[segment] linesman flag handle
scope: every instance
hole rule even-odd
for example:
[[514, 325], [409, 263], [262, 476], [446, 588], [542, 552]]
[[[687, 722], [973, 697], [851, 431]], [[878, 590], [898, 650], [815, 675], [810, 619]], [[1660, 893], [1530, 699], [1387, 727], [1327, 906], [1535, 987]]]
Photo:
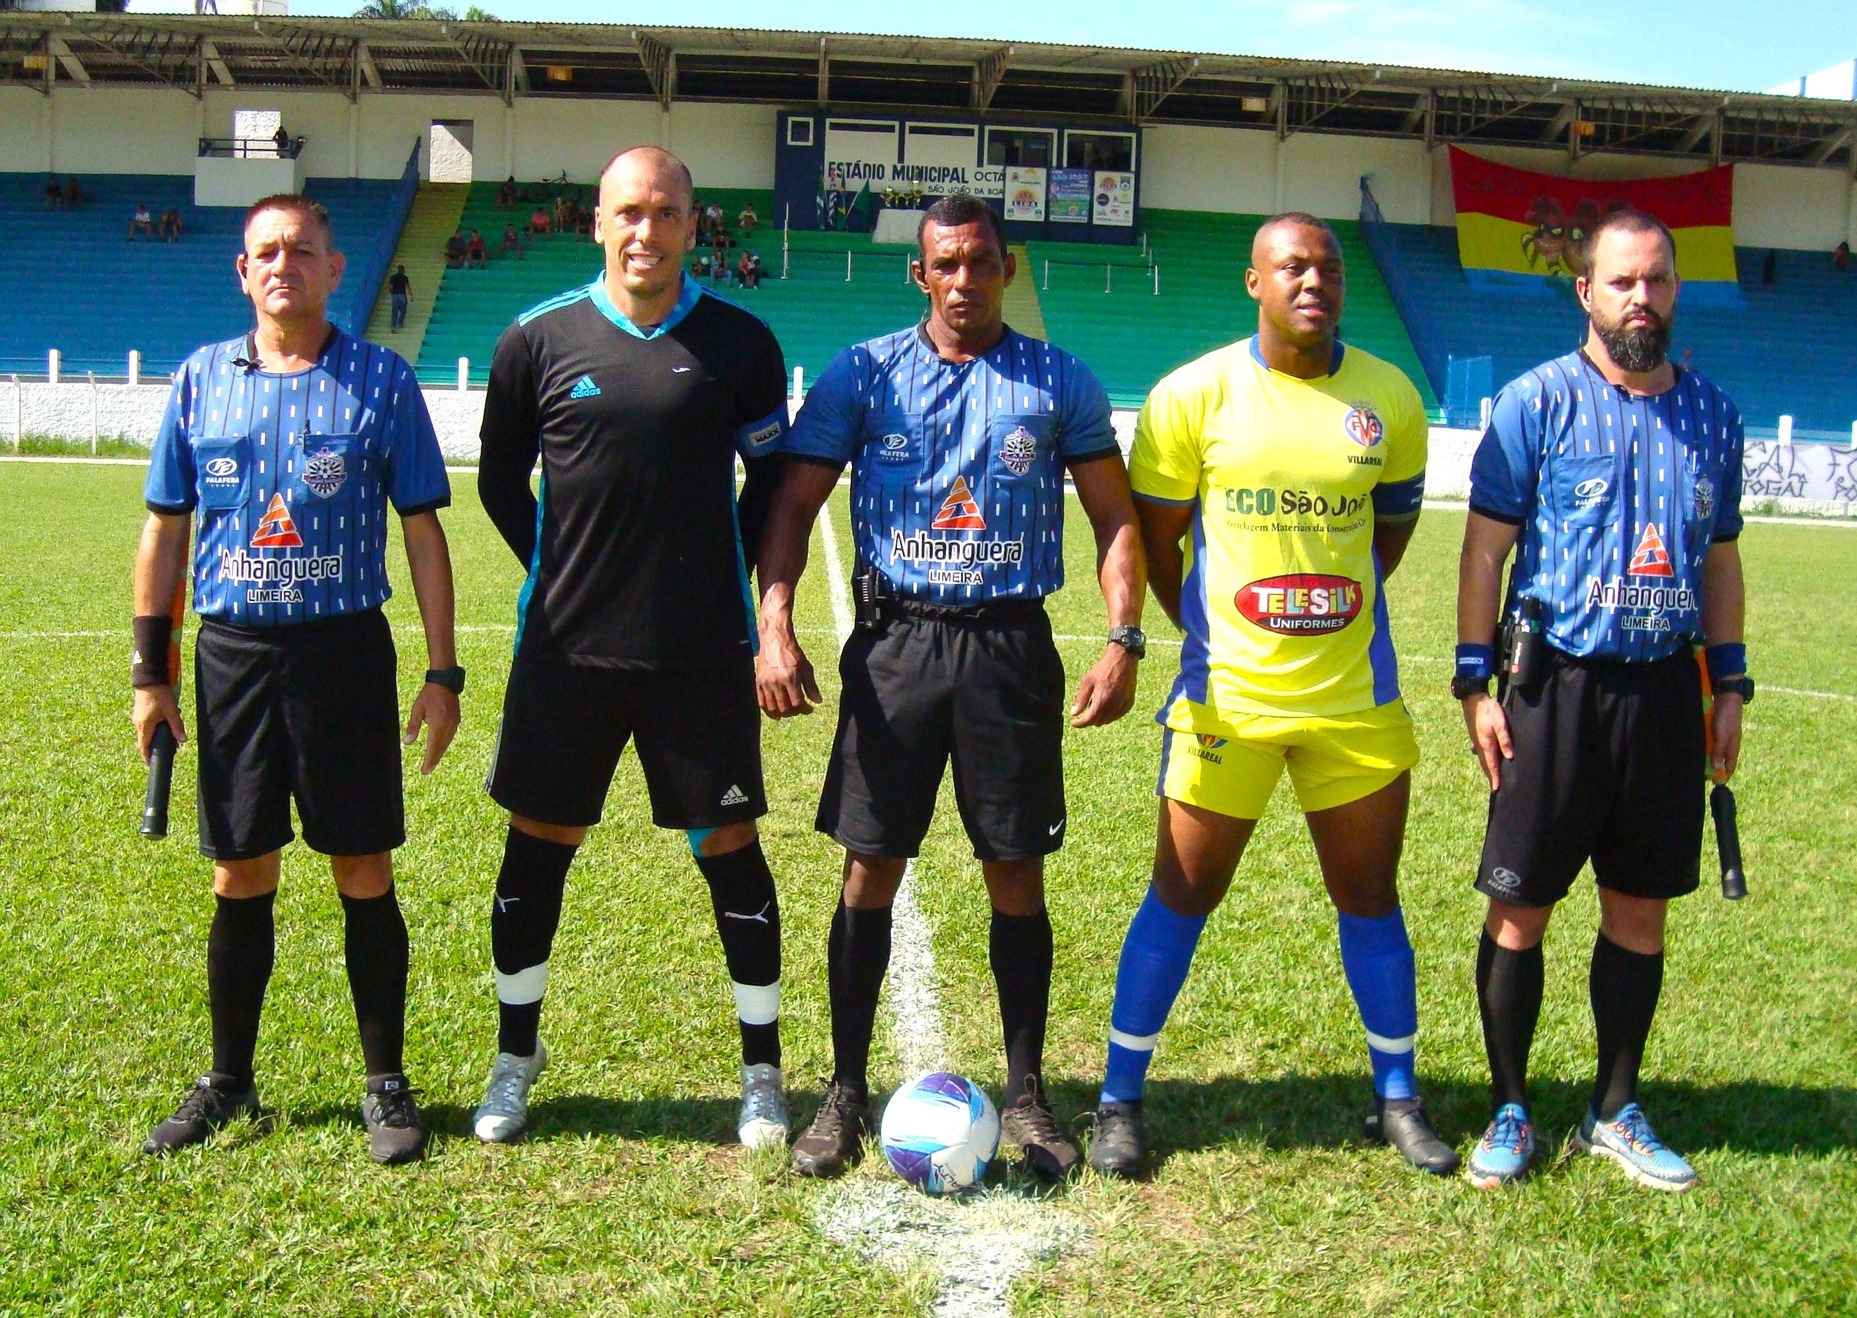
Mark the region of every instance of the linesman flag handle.
[[[152, 840], [165, 839], [169, 830], [169, 808], [176, 743], [171, 727], [164, 721], [156, 727], [151, 740], [147, 782], [141, 821], [138, 831], [142, 837]], [[167, 658], [167, 668], [170, 684], [178, 701], [181, 682], [180, 636], [185, 607], [186, 575], [184, 571], [177, 580], [169, 611], [171, 627]]]
[[[1735, 902], [1747, 896], [1747, 891], [1738, 832], [1736, 799], [1727, 783], [1716, 783], [1710, 791], [1709, 806], [1715, 827], [1723, 898]], [[1709, 775], [1713, 763], [1712, 722], [1710, 715], [1713, 697], [1704, 650], [1697, 648], [1696, 657], [1701, 673], [1705, 738], [1705, 776]]]

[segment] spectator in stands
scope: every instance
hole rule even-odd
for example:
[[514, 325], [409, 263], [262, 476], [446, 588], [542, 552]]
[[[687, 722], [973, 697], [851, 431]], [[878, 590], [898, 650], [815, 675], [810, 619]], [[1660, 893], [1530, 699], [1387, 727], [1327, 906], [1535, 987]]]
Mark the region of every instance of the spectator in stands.
[[169, 207], [160, 218], [158, 230], [160, 238], [165, 242], [178, 242], [183, 233], [183, 224], [181, 215], [178, 209]]
[[520, 236], [513, 222], [506, 223], [501, 242], [501, 252], [506, 258], [513, 249], [518, 259], [522, 259], [523, 254]]
[[528, 229], [531, 236], [547, 236], [551, 231], [551, 221], [549, 213], [539, 202], [529, 219]]
[[555, 198], [552, 217], [554, 230], [558, 232], [571, 232], [573, 227], [575, 204], [572, 200], [564, 195], [560, 195]]
[[708, 245], [711, 235], [711, 225], [707, 209], [701, 201], [693, 200], [692, 205], [692, 212], [695, 217], [697, 244], [701, 246]]
[[1833, 251], [1833, 263], [1835, 268], [1840, 271], [1848, 269], [1851, 258], [1851, 251], [1849, 241], [1841, 241]]
[[487, 268], [487, 248], [480, 230], [473, 228], [467, 247], [468, 264], [472, 267], [483, 269]]
[[390, 331], [395, 332], [401, 330], [404, 326], [410, 302], [411, 284], [405, 267], [402, 263], [389, 278], [388, 283], [390, 298]]
[[719, 247], [712, 252], [711, 263], [711, 274], [713, 282], [717, 285], [727, 286], [731, 281], [733, 272], [725, 254]]
[[737, 265], [737, 281], [745, 290], [758, 288], [760, 276], [760, 262], [758, 256], [752, 252], [744, 250]]
[[70, 176], [67, 182], [64, 203], [66, 209], [76, 209], [82, 206], [88, 199], [87, 195], [75, 176]]
[[290, 139], [286, 129], [280, 123], [273, 137], [279, 157], [287, 157], [291, 154], [290, 149]]
[[1771, 285], [1776, 282], [1777, 268], [1777, 250], [1770, 249], [1763, 261], [1762, 268], [1762, 284]]
[[132, 241], [138, 231], [153, 241], [155, 236], [152, 216], [145, 203], [138, 202], [128, 229], [127, 240]]
[[459, 269], [463, 267], [466, 253], [466, 241], [460, 229], [447, 239], [445, 247], [445, 264], [448, 269]]
[[575, 223], [575, 231], [583, 237], [591, 238], [594, 217], [593, 210], [583, 206], [578, 208]]
[[710, 263], [709, 258], [699, 252], [694, 261], [691, 268], [692, 275], [698, 279], [707, 278], [710, 272]]
[[738, 225], [743, 231], [745, 238], [751, 238], [759, 223], [759, 218], [751, 201], [744, 206], [738, 217]]
[[706, 207], [706, 213], [712, 233], [726, 233], [724, 214], [720, 203], [712, 200]]
[[50, 176], [47, 181], [45, 189], [45, 205], [47, 208], [64, 209], [64, 196], [62, 188], [55, 176]]
[[513, 173], [501, 186], [498, 193], [496, 205], [498, 209], [515, 209], [518, 203], [518, 187]]

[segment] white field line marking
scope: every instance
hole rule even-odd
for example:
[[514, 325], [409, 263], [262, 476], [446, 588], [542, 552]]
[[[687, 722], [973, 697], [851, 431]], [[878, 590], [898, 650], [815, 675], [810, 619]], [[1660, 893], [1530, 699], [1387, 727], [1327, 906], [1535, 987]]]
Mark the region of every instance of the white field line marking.
[[[1087, 1239], [1083, 1227], [1068, 1215], [1007, 1190], [985, 1192], [960, 1200], [934, 1199], [893, 1179], [857, 1176], [823, 1191], [814, 1215], [820, 1234], [868, 1259], [902, 1271], [927, 1264], [937, 1281], [930, 1312], [937, 1318], [1007, 1318], [1011, 1280], [1028, 1267], [1079, 1246]], [[915, 865], [909, 861], [893, 907], [892, 948], [887, 997], [906, 1078], [944, 1066], [947, 1046], [940, 1014], [930, 927], [913, 896]], [[839, 647], [850, 637], [855, 620], [831, 510], [822, 507], [818, 522]]]

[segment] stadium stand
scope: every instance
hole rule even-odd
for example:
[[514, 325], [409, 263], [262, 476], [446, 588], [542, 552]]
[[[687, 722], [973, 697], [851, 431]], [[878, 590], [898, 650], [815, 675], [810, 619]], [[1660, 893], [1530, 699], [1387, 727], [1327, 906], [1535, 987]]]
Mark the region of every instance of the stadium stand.
[[[1857, 412], [1857, 376], [1850, 368], [1857, 345], [1857, 278], [1834, 269], [1829, 252], [1781, 252], [1772, 286], [1759, 278], [1766, 249], [1736, 248], [1742, 306], [1680, 307], [1671, 353], [1678, 358], [1688, 348], [1694, 367], [1728, 391], [1741, 407], [1751, 437], [1772, 437], [1782, 414], [1794, 416], [1796, 438], [1848, 442]], [[1539, 362], [1573, 349], [1584, 337], [1585, 320], [1568, 289], [1564, 296], [1540, 297], [1477, 290], [1463, 276], [1454, 228], [1384, 223], [1364, 226], [1434, 388], [1443, 388], [1451, 359], [1489, 355], [1496, 387]]]
[[[53, 210], [43, 205], [44, 174], [0, 173], [0, 229], [8, 248], [0, 269], [0, 303], [13, 313], [0, 318], [0, 371], [37, 374], [45, 371], [47, 348], [58, 348], [65, 371], [118, 377], [126, 372], [128, 350], [140, 350], [146, 375], [169, 372], [202, 342], [231, 337], [251, 325], [251, 307], [240, 290], [232, 264], [239, 248], [242, 211], [234, 207], [195, 207], [190, 175], [85, 176], [81, 181], [90, 200], [76, 211]], [[305, 189], [329, 209], [339, 241], [353, 262], [390, 228], [390, 200], [399, 180], [311, 179]], [[145, 204], [156, 219], [172, 208], [182, 217], [183, 235], [177, 243], [124, 238], [137, 204]], [[331, 301], [331, 318], [347, 326], [360, 323], [363, 277], [346, 281]]]
[[[1140, 213], [1153, 261], [1159, 267], [1158, 288], [1136, 249], [1035, 242], [1028, 244], [1042, 309], [1051, 338], [1092, 365], [1117, 405], [1138, 405], [1154, 382], [1174, 368], [1214, 348], [1255, 332], [1256, 312], [1242, 284], [1252, 240], [1264, 216], [1152, 209]], [[1342, 337], [1397, 365], [1413, 378], [1430, 413], [1441, 416], [1435, 388], [1429, 383], [1391, 297], [1356, 223], [1333, 221], [1349, 268]]]
[[391, 304], [384, 277], [368, 323], [367, 338], [391, 346], [409, 361], [416, 363], [445, 269], [442, 249], [447, 237], [457, 230], [463, 207], [470, 190], [469, 185], [421, 183], [385, 272], [390, 274], [395, 264], [405, 265], [412, 288], [406, 324], [400, 332], [391, 331]]

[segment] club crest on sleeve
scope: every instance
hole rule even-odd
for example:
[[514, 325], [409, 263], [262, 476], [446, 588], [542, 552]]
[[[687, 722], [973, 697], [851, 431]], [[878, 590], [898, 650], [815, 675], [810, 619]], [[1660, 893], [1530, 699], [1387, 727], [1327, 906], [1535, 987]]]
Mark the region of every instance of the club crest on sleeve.
[[307, 458], [304, 470], [304, 484], [317, 496], [325, 499], [334, 495], [345, 482], [347, 474], [345, 459], [342, 453], [333, 449], [325, 449]]
[[1000, 456], [1005, 467], [1015, 476], [1023, 476], [1030, 470], [1037, 457], [1037, 442], [1033, 433], [1023, 426], [1017, 426], [1001, 441]]
[[1348, 438], [1362, 447], [1370, 448], [1378, 445], [1384, 437], [1383, 423], [1371, 407], [1364, 404], [1356, 404], [1343, 417], [1342, 426]]

